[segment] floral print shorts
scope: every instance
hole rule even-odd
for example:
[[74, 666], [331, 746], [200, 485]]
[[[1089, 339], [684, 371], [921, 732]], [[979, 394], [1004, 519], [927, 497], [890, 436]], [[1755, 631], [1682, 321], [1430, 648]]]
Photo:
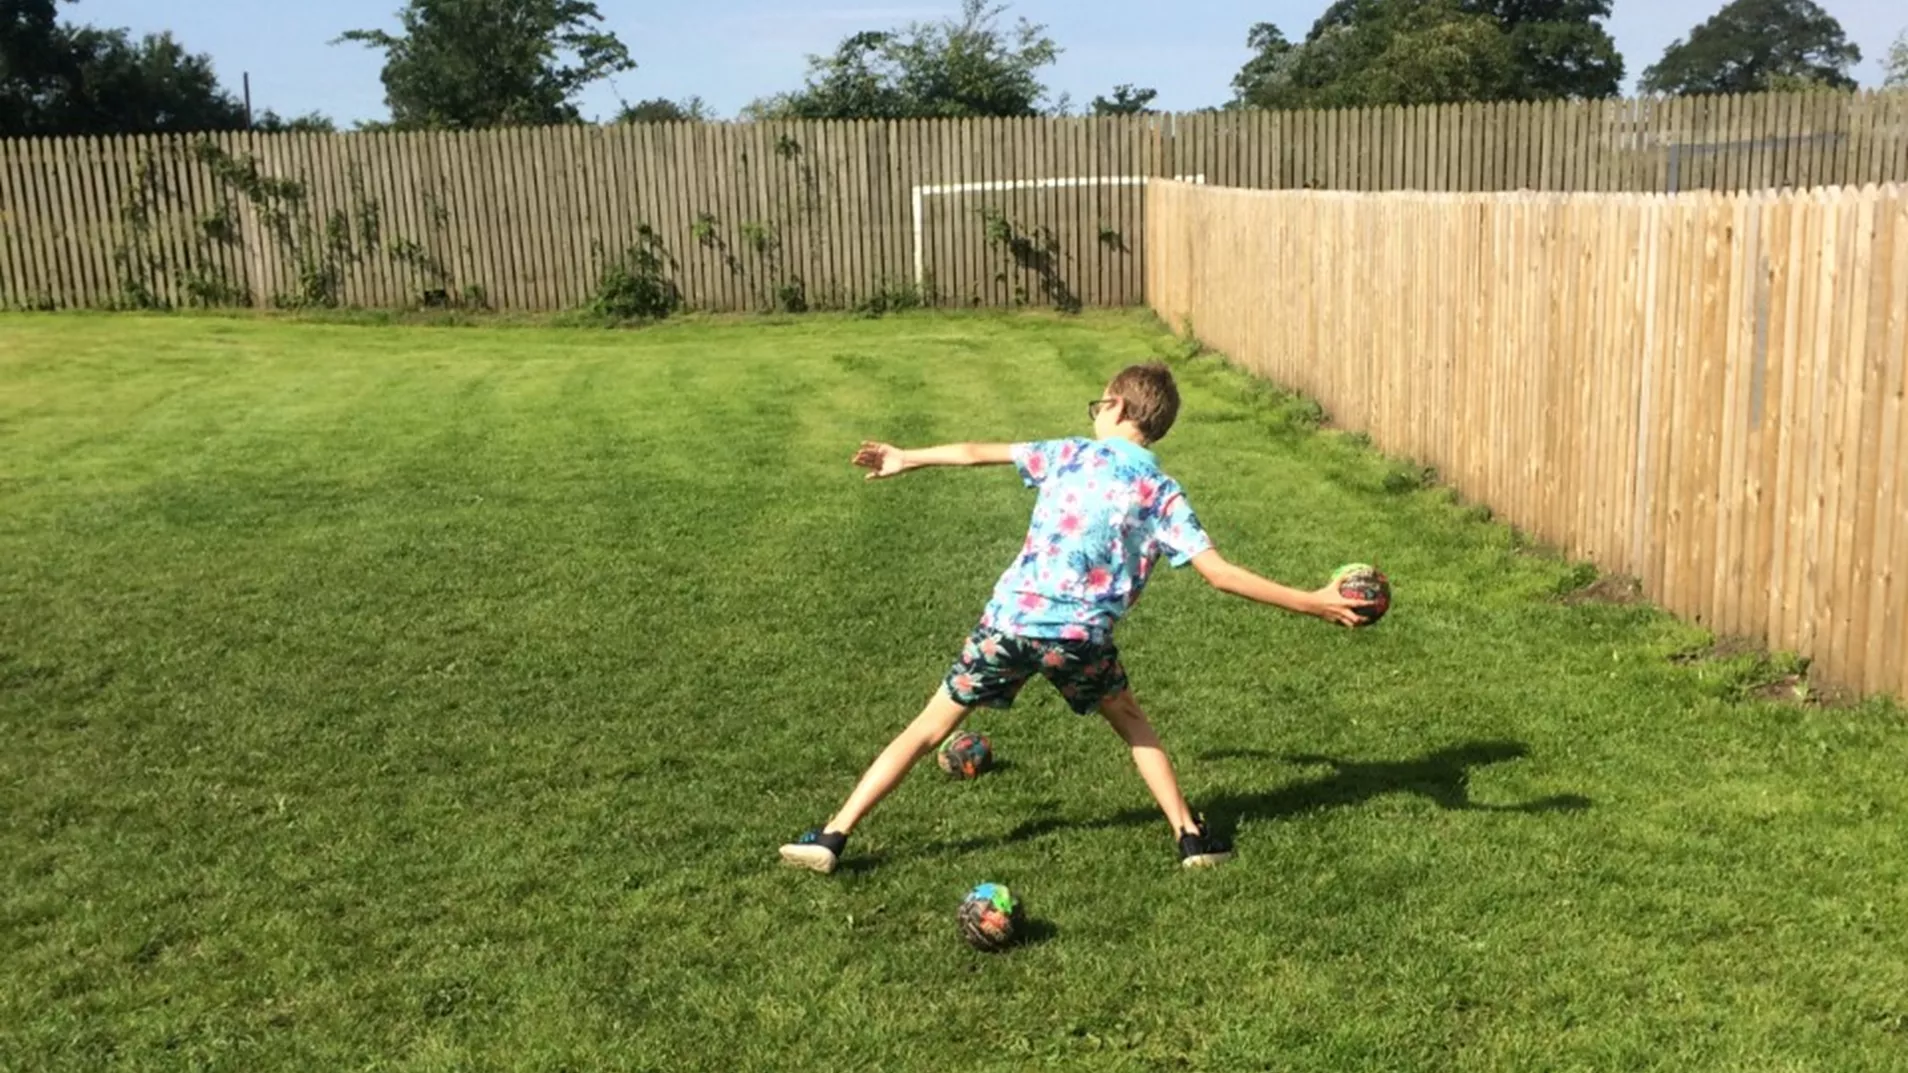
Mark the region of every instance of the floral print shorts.
[[1075, 713], [1085, 715], [1095, 711], [1102, 701], [1128, 689], [1128, 679], [1113, 643], [1022, 637], [982, 628], [975, 629], [945, 678], [945, 687], [952, 700], [967, 707], [1010, 708], [1027, 681], [1037, 672], [1051, 682]]

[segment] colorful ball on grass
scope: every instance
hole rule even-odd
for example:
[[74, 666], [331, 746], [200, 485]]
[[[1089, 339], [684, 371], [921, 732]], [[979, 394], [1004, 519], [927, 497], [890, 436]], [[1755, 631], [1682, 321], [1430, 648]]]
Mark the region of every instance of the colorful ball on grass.
[[1016, 927], [1022, 917], [1022, 905], [1004, 884], [981, 883], [964, 898], [959, 911], [959, 923], [962, 936], [971, 947], [984, 952], [998, 951], [1010, 945], [1014, 937]]
[[951, 777], [958, 779], [973, 779], [990, 769], [993, 763], [991, 744], [985, 736], [974, 732], [960, 732], [951, 736], [942, 744], [937, 756], [939, 767]]
[[1389, 611], [1391, 591], [1387, 576], [1373, 565], [1362, 563], [1352, 563], [1341, 567], [1333, 574], [1332, 585], [1343, 596], [1354, 599], [1377, 601], [1373, 606], [1360, 608], [1355, 611], [1367, 624], [1375, 623]]

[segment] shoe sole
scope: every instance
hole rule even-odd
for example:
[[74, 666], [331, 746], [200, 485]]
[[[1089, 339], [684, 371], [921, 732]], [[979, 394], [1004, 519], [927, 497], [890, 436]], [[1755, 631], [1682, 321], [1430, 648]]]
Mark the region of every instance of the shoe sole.
[[811, 845], [784, 845], [780, 851], [782, 860], [787, 866], [803, 868], [823, 874], [833, 873], [837, 860], [836, 855], [823, 846]]
[[1209, 853], [1193, 855], [1182, 859], [1182, 867], [1189, 868], [1199, 868], [1214, 867], [1231, 859], [1234, 854], [1229, 852]]

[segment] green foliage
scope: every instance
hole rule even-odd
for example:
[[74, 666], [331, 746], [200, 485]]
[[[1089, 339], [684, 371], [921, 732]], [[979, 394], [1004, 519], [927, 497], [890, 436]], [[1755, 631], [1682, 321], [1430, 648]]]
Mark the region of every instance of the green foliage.
[[1609, 16], [1609, 0], [1339, 0], [1324, 11], [1302, 44], [1293, 44], [1273, 23], [1259, 23], [1248, 32], [1247, 45], [1254, 53], [1234, 79], [1234, 108], [1326, 108], [1514, 99], [1599, 98], [1617, 94], [1624, 66], [1600, 20]]
[[746, 246], [758, 256], [768, 256], [780, 248], [780, 238], [775, 228], [767, 224], [756, 222], [745, 222], [741, 228], [741, 235]]
[[233, 155], [208, 138], [193, 143], [193, 152], [198, 162], [206, 166], [218, 182], [246, 198], [275, 231], [289, 226], [288, 213], [305, 202], [307, 186], [299, 180], [267, 175], [261, 169], [261, 160], [250, 154]]
[[283, 117], [267, 108], [255, 118], [252, 129], [264, 133], [335, 133], [337, 129], [335, 121], [316, 111], [293, 117]]
[[407, 238], [401, 238], [391, 242], [390, 255], [394, 262], [410, 267], [428, 282], [424, 304], [431, 305], [449, 304], [449, 297], [452, 291], [451, 273], [441, 259], [433, 255], [417, 241]]
[[636, 65], [617, 36], [594, 28], [603, 16], [591, 0], [410, 0], [400, 14], [401, 32], [395, 35], [379, 30], [352, 30], [336, 39], [382, 50], [387, 58], [381, 75], [392, 118], [390, 126], [396, 130], [469, 129], [566, 123], [581, 120], [573, 100], [587, 85]]
[[1137, 88], [1130, 84], [1115, 85], [1112, 97], [1095, 96], [1090, 106], [1091, 114], [1097, 116], [1115, 116], [1155, 114], [1149, 106], [1157, 96], [1157, 90], [1150, 88]]
[[1262, 81], [1239, 85], [1243, 104], [1263, 108], [1327, 108], [1500, 99], [1511, 95], [1514, 78], [1513, 55], [1508, 38], [1491, 19], [1465, 11], [1455, 0], [1367, 0], [1354, 6], [1347, 2], [1329, 9], [1304, 45], [1291, 46], [1271, 27], [1255, 27], [1253, 37], [1262, 53], [1247, 69]]
[[1381, 487], [1386, 493], [1396, 495], [1417, 491], [1429, 487], [1435, 482], [1436, 474], [1433, 468], [1401, 461], [1393, 461], [1388, 464], [1380, 480]]
[[1508, 37], [1512, 55], [1510, 98], [1519, 100], [1600, 99], [1618, 96], [1625, 71], [1624, 61], [1603, 22], [1611, 16], [1611, 0], [1464, 0], [1464, 9], [1491, 18]]
[[1500, 99], [1515, 95], [1515, 57], [1508, 38], [1490, 19], [1465, 12], [1453, 5], [1427, 3], [1402, 8], [1398, 19], [1389, 25], [1384, 47], [1363, 74], [1361, 94], [1342, 103], [1366, 105], [1384, 103], [1419, 104]]
[[[277, 260], [279, 274], [294, 281], [291, 287], [266, 298], [280, 308], [331, 309], [341, 304], [350, 275], [380, 253], [416, 274], [420, 285], [417, 301], [425, 305], [483, 307], [481, 288], [458, 290], [449, 268], [430, 250], [432, 242], [385, 234], [383, 209], [355, 170], [347, 176], [345, 204], [324, 212], [314, 205], [304, 180], [267, 173], [259, 157], [232, 153], [204, 137], [184, 148], [213, 178], [213, 207], [195, 214], [183, 193], [168, 187], [165, 176], [175, 169], [159, 167], [162, 155], [182, 151], [172, 145], [142, 156], [135, 167], [134, 179], [119, 208], [122, 235], [113, 253], [123, 305], [139, 308], [162, 308], [166, 283], [197, 306], [252, 305], [256, 297], [224, 269], [232, 252], [264, 252]], [[421, 219], [439, 238], [449, 222], [444, 207], [427, 197]], [[258, 221], [257, 235], [244, 233], [242, 206]]]
[[621, 124], [683, 122], [706, 122], [715, 119], [713, 111], [698, 96], [692, 96], [680, 102], [658, 97], [622, 106], [615, 121]]
[[58, 23], [55, 0], [0, 0], [0, 137], [175, 133], [241, 129], [245, 121], [243, 104], [219, 86], [208, 55], [188, 53], [168, 32], [133, 38], [128, 31]]
[[1733, 0], [1718, 12], [1669, 46], [1659, 61], [1644, 71], [1639, 87], [1646, 93], [1679, 95], [1755, 93], [1810, 85], [1853, 90], [1857, 85], [1847, 71], [1861, 59], [1859, 48], [1848, 41], [1840, 22], [1811, 0]]
[[958, 117], [1007, 117], [1039, 115], [1047, 91], [1038, 72], [1056, 61], [1060, 50], [1039, 26], [1022, 19], [1011, 32], [995, 25], [1006, 6], [983, 0], [963, 0], [960, 16], [931, 23], [914, 22], [896, 31], [863, 31], [847, 37], [830, 57], [811, 56], [805, 88], [753, 103], [743, 114], [754, 119], [822, 119]]
[[1042, 224], [1028, 232], [997, 208], [987, 207], [979, 210], [983, 220], [983, 232], [988, 245], [1004, 253], [1008, 263], [995, 277], [998, 283], [1012, 283], [1016, 304], [1027, 304], [1032, 297], [1024, 283], [1015, 278], [1015, 272], [1033, 274], [1042, 296], [1063, 313], [1075, 314], [1081, 311], [1083, 303], [1071, 289], [1062, 272], [1064, 258], [1057, 233]]
[[782, 255], [782, 239], [776, 224], [760, 221], [746, 221], [734, 229], [733, 240], [723, 237], [721, 221], [711, 213], [701, 210], [691, 225], [691, 234], [697, 245], [717, 255], [730, 274], [745, 281], [757, 296], [761, 308], [792, 312], [805, 312], [809, 307], [806, 284], [798, 275], [789, 274]]
[[854, 312], [865, 318], [878, 318], [894, 313], [930, 308], [938, 302], [938, 293], [931, 279], [918, 286], [912, 283], [884, 280], [872, 293], [855, 304]]
[[227, 246], [237, 245], [241, 240], [241, 228], [236, 205], [228, 199], [222, 199], [214, 210], [203, 215], [198, 222], [199, 233], [216, 244]]
[[[221, 185], [249, 202], [282, 254], [292, 265], [295, 288], [272, 296], [273, 304], [286, 308], [331, 308], [340, 304], [342, 287], [349, 271], [363, 261], [380, 243], [375, 209], [368, 214], [361, 208], [356, 220], [343, 208], [320, 214], [309, 206], [307, 185], [299, 180], [265, 175], [259, 159], [249, 154], [233, 155], [207, 138], [194, 144], [195, 157], [208, 168]], [[223, 227], [207, 230], [208, 237], [230, 242], [236, 238]], [[365, 201], [360, 183], [352, 182], [360, 205]]]
[[221, 271], [208, 264], [186, 269], [181, 275], [181, 284], [195, 306], [209, 308], [250, 306], [254, 300], [250, 291], [230, 279]]
[[1252, 25], [1247, 33], [1247, 47], [1253, 53], [1232, 80], [1235, 107], [1270, 108], [1291, 107], [1296, 93], [1292, 84], [1293, 68], [1300, 56], [1299, 50], [1274, 23], [1263, 22]]
[[638, 228], [638, 241], [605, 264], [599, 280], [598, 288], [589, 308], [593, 315], [613, 321], [658, 320], [670, 316], [681, 307], [681, 293], [672, 276], [679, 266], [657, 232], [646, 223]]
[[113, 252], [122, 303], [132, 309], [153, 309], [162, 305], [153, 285], [160, 276], [161, 245], [153, 239], [156, 223], [163, 210], [162, 201], [165, 196], [154, 157], [150, 152], [141, 152], [134, 166], [134, 178], [129, 192], [119, 208], [123, 236]]
[[807, 296], [805, 281], [797, 274], [777, 286], [775, 294], [776, 308], [787, 313], [803, 313], [808, 311], [810, 307]]
[[1851, 91], [1851, 87], [1811, 75], [1782, 73], [1771, 76], [1768, 80], [1766, 90], [1771, 93], [1790, 94], [1824, 93], [1835, 94], [1847, 93]]
[[1890, 88], [1908, 88], [1908, 29], [1904, 29], [1891, 46], [1885, 63], [1884, 86]]

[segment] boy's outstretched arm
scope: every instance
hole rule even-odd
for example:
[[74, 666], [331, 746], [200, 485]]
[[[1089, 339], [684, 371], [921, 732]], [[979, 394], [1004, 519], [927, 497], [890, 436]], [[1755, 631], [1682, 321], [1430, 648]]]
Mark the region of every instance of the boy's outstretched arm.
[[1316, 616], [1345, 626], [1360, 626], [1365, 621], [1355, 613], [1358, 608], [1371, 606], [1376, 602], [1346, 597], [1329, 585], [1315, 591], [1302, 591], [1271, 581], [1226, 560], [1216, 550], [1208, 549], [1193, 558], [1192, 564], [1207, 582], [1221, 591], [1297, 613]]
[[905, 450], [885, 443], [863, 442], [854, 458], [854, 464], [869, 470], [867, 479], [872, 480], [895, 476], [910, 470], [930, 466], [962, 466], [1012, 463], [1011, 445], [987, 443], [958, 443], [919, 449]]

